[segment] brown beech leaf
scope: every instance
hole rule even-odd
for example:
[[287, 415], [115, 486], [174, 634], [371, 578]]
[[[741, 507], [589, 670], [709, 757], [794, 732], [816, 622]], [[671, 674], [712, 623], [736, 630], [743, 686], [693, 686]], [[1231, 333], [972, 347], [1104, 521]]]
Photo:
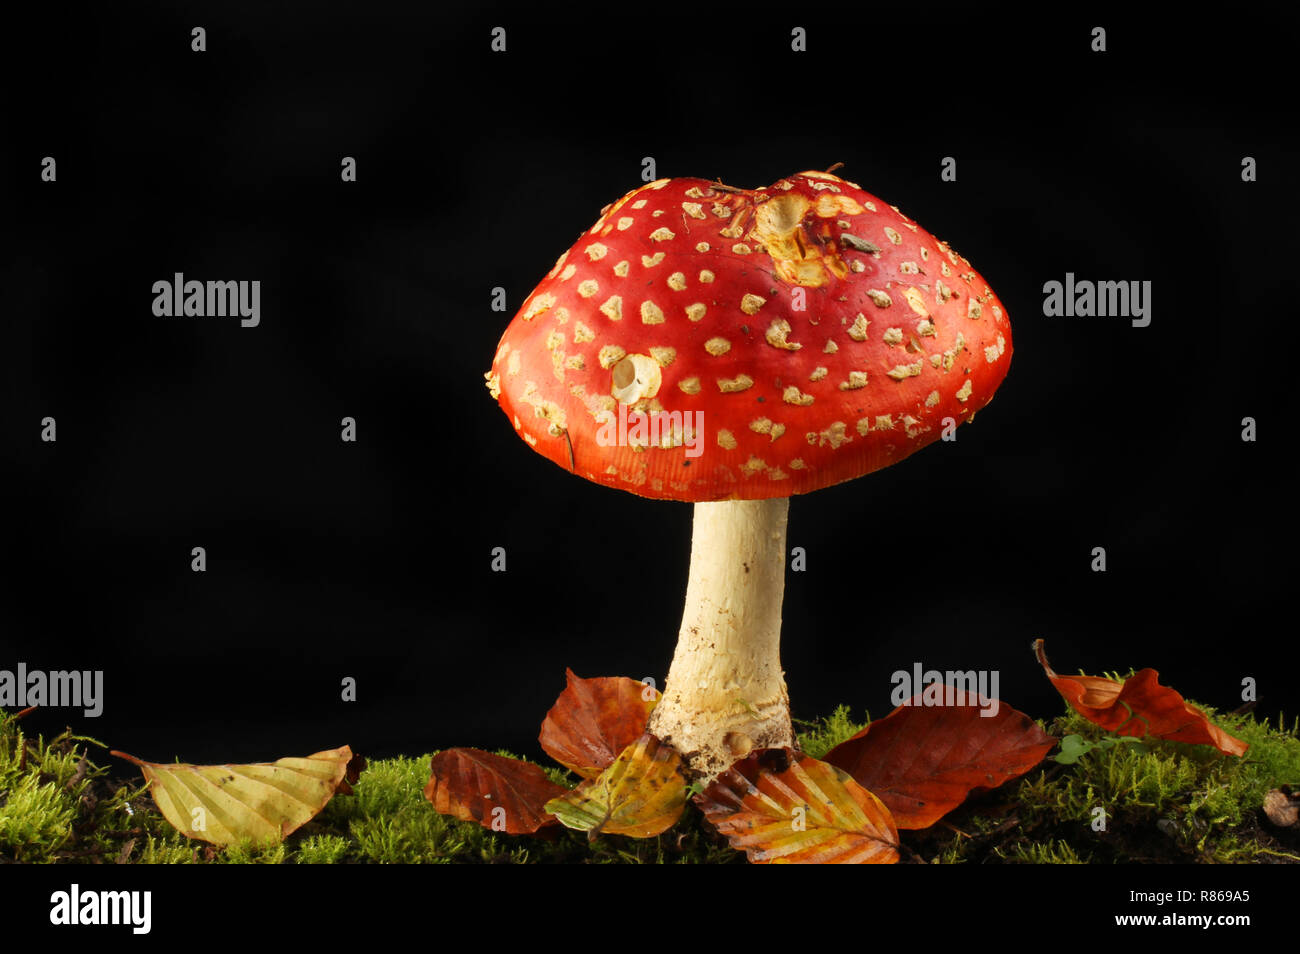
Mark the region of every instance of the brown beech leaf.
[[838, 767], [786, 749], [771, 749], [753, 753], [719, 776], [695, 801], [706, 817], [735, 849], [744, 851], [753, 863], [895, 863], [898, 859], [898, 833], [887, 806]]
[[1150, 737], [1187, 743], [1212, 745], [1225, 754], [1243, 756], [1249, 747], [1247, 743], [1230, 735], [1212, 723], [1205, 713], [1188, 704], [1175, 689], [1159, 685], [1157, 671], [1147, 667], [1122, 682], [1094, 676], [1060, 676], [1053, 671], [1045, 655], [1043, 639], [1038, 639], [1034, 645], [1036, 655], [1051, 682], [1066, 701], [1085, 718], [1119, 736]]
[[875, 721], [825, 755], [823, 759], [846, 770], [859, 783], [877, 795], [888, 806], [899, 829], [924, 829], [962, 803], [974, 789], [992, 788], [1022, 774], [1041, 762], [1057, 740], [1043, 732], [1031, 718], [1003, 703], [997, 703], [996, 714], [985, 717], [981, 712], [992, 711], [990, 700], [952, 688], [952, 705], [923, 705], [920, 694], [884, 718]]
[[556, 815], [566, 827], [588, 832], [589, 837], [604, 833], [646, 838], [660, 834], [675, 824], [684, 809], [687, 797], [685, 780], [680, 771], [681, 760], [677, 752], [647, 732], [620, 753], [614, 761], [595, 778], [586, 780], [571, 792], [563, 793], [545, 804], [546, 809]]
[[584, 778], [594, 779], [645, 732], [649, 714], [658, 701], [659, 693], [651, 687], [627, 677], [580, 678], [566, 668], [567, 685], [544, 720], [539, 738], [542, 748], [558, 762]]
[[1300, 799], [1291, 797], [1279, 789], [1271, 789], [1266, 795], [1263, 801], [1263, 809], [1268, 819], [1275, 825], [1279, 827], [1295, 827], [1300, 820]]
[[550, 781], [538, 765], [472, 748], [453, 748], [438, 753], [431, 759], [431, 778], [423, 793], [438, 812], [466, 821], [477, 822], [486, 828], [511, 834], [530, 834], [557, 821], [544, 808], [547, 801], [566, 790]]
[[247, 840], [262, 844], [279, 842], [320, 812], [341, 787], [354, 756], [348, 746], [299, 758], [284, 758], [272, 763], [209, 765], [146, 762], [116, 750], [110, 753], [138, 765], [149, 784], [155, 803], [168, 822], [185, 836], [223, 846]]

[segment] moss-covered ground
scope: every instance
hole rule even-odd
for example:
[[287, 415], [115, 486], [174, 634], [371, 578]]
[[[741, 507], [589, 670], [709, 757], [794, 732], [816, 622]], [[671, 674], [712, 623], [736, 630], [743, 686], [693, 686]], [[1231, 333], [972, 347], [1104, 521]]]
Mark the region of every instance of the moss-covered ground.
[[[53, 739], [29, 738], [13, 715], [0, 712], [0, 862], [311, 864], [366, 863], [743, 863], [745, 858], [714, 833], [691, 805], [677, 826], [654, 840], [605, 835], [589, 843], [585, 835], [554, 827], [535, 837], [507, 836], [438, 815], [423, 797], [431, 756], [377, 760], [366, 768], [352, 795], [337, 795], [314, 820], [275, 847], [238, 846], [220, 849], [184, 838], [161, 817], [138, 776], [124, 782], [125, 767], [111, 761], [100, 742], [67, 731]], [[1069, 763], [1056, 762], [1057, 749], [1032, 772], [993, 791], [979, 793], [927, 831], [902, 833], [902, 861], [934, 863], [1300, 862], [1300, 829], [1274, 827], [1260, 810], [1268, 790], [1288, 785], [1300, 790], [1300, 721], [1270, 725], [1248, 717], [1211, 717], [1252, 746], [1244, 759], [1224, 756], [1205, 746], [1108, 740], [1102, 731], [1071, 712], [1043, 726], [1056, 737], [1077, 736], [1064, 753]], [[861, 727], [843, 707], [825, 719], [801, 725], [801, 748], [817, 758]], [[546, 768], [554, 781], [571, 786], [579, 781], [561, 769]]]

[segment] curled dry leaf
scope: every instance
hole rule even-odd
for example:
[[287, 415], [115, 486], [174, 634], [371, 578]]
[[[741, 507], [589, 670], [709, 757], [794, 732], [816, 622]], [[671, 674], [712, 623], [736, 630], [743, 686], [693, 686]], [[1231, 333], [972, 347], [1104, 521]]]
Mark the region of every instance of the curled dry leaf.
[[1176, 690], [1158, 684], [1158, 671], [1149, 668], [1141, 670], [1123, 682], [1092, 676], [1060, 676], [1053, 671], [1046, 657], [1043, 639], [1034, 642], [1035, 653], [1049, 679], [1066, 701], [1086, 719], [1119, 736], [1150, 737], [1187, 743], [1212, 745], [1225, 754], [1243, 756], [1249, 747], [1247, 743], [1230, 735], [1212, 723], [1205, 713], [1188, 704]]
[[1266, 795], [1263, 801], [1263, 809], [1270, 822], [1279, 827], [1295, 827], [1300, 819], [1300, 799], [1291, 797], [1279, 789], [1272, 789]]
[[348, 746], [299, 758], [284, 758], [275, 762], [234, 765], [206, 765], [151, 763], [118, 751], [110, 752], [140, 767], [158, 808], [170, 824], [187, 837], [225, 846], [247, 840], [262, 844], [279, 842], [319, 813], [343, 785], [354, 756]]
[[575, 789], [549, 801], [545, 806], [567, 827], [588, 832], [593, 837], [599, 833], [618, 834], [644, 838], [656, 836], [674, 825], [684, 809], [687, 795], [679, 753], [647, 733], [625, 748], [611, 764], [596, 777], [583, 782]]
[[564, 793], [565, 789], [549, 780], [540, 766], [473, 748], [453, 748], [438, 753], [431, 759], [431, 777], [423, 794], [438, 812], [466, 821], [477, 822], [487, 828], [509, 834], [529, 834], [556, 821], [544, 807], [549, 799]]
[[771, 749], [754, 753], [719, 776], [695, 801], [707, 818], [736, 849], [745, 851], [751, 863], [895, 863], [898, 859], [898, 833], [887, 806], [838, 767], [789, 750]]
[[899, 829], [925, 829], [963, 802], [972, 790], [995, 787], [1028, 771], [1043, 760], [1056, 741], [1026, 715], [1000, 702], [994, 711], [986, 699], [954, 689], [953, 705], [923, 705], [919, 695], [825, 754], [825, 761], [845, 769], [854, 779], [881, 799], [891, 812]]
[[595, 778], [644, 733], [649, 715], [660, 697], [654, 688], [625, 677], [580, 678], [566, 668], [567, 685], [544, 720], [539, 738], [542, 748], [558, 762], [586, 779]]

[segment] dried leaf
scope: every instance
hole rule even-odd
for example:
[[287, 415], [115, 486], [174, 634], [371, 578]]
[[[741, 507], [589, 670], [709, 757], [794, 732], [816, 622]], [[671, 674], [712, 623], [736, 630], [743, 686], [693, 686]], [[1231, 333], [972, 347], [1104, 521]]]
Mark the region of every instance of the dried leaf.
[[235, 765], [206, 765], [150, 763], [118, 751], [110, 753], [136, 764], [141, 769], [156, 804], [169, 823], [187, 837], [223, 846], [247, 840], [263, 844], [279, 842], [320, 812], [343, 783], [353, 755], [348, 746], [299, 758], [283, 758], [276, 762]]
[[1263, 810], [1270, 821], [1275, 825], [1281, 827], [1295, 827], [1300, 819], [1300, 800], [1290, 797], [1279, 789], [1272, 789], [1266, 795], [1263, 801]]
[[659, 699], [659, 693], [651, 687], [626, 677], [580, 678], [566, 668], [567, 685], [544, 720], [539, 738], [542, 748], [558, 762], [586, 779], [595, 778], [644, 733], [650, 713]]
[[618, 834], [644, 838], [658, 835], [676, 823], [684, 808], [687, 796], [685, 780], [680, 771], [681, 760], [677, 752], [647, 733], [623, 750], [613, 762], [595, 778], [584, 781], [574, 790], [549, 801], [545, 806], [567, 827], [588, 832], [593, 837], [599, 833]]
[[719, 776], [695, 801], [709, 820], [736, 850], [744, 850], [752, 863], [895, 863], [898, 859], [898, 833], [887, 807], [840, 768], [788, 750], [774, 749], [754, 753]]
[[979, 788], [992, 788], [1024, 773], [1042, 761], [1057, 740], [1043, 732], [1031, 718], [1000, 702], [994, 716], [981, 715], [989, 709], [987, 700], [954, 689], [954, 705], [924, 706], [919, 695], [883, 719], [877, 720], [826, 754], [824, 760], [840, 767], [885, 802], [899, 829], [925, 829], [963, 802], [970, 792]]
[[1123, 682], [1092, 676], [1059, 676], [1050, 667], [1043, 648], [1044, 640], [1035, 640], [1035, 652], [1049, 679], [1066, 701], [1086, 719], [1119, 736], [1150, 737], [1187, 743], [1212, 745], [1225, 754], [1242, 756], [1249, 747], [1247, 743], [1230, 735], [1212, 723], [1205, 713], [1188, 704], [1175, 689], [1158, 685], [1158, 671], [1149, 668], [1141, 670]]
[[556, 821], [544, 807], [548, 800], [565, 791], [563, 787], [550, 781], [538, 765], [472, 748], [453, 748], [438, 753], [431, 759], [431, 778], [423, 793], [437, 811], [465, 821], [477, 822], [487, 828], [511, 834], [529, 834]]

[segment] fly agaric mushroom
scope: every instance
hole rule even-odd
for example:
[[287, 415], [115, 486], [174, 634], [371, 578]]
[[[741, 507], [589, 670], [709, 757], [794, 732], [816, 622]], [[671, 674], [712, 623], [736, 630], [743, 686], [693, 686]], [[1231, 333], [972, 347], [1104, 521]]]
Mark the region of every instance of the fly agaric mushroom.
[[650, 731], [678, 750], [693, 775], [710, 779], [753, 749], [795, 745], [779, 652], [788, 498], [858, 477], [899, 461], [940, 437], [946, 422], [968, 422], [992, 397], [1010, 365], [1012, 332], [999, 300], [967, 260], [886, 203], [830, 173], [804, 172], [753, 192], [693, 178], [663, 179], [641, 186], [607, 208], [526, 299], [501, 340], [486, 382], [493, 396], [531, 447], [574, 474], [646, 497], [692, 502], [695, 506], [689, 582], [679, 640], [661, 701], [652, 713]]

